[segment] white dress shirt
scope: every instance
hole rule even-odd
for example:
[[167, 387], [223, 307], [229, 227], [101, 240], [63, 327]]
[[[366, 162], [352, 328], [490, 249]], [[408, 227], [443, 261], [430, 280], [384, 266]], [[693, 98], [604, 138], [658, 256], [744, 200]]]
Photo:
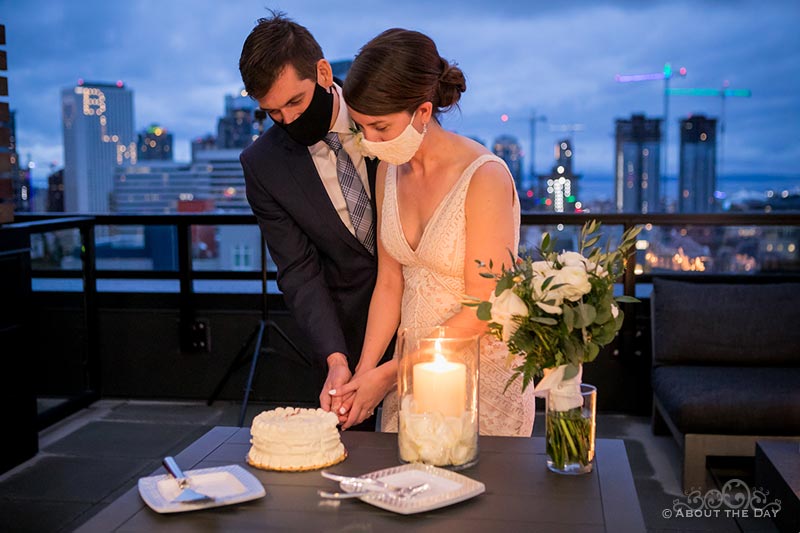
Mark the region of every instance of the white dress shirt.
[[[319, 142], [309, 147], [310, 154], [323, 184], [339, 217], [351, 233], [355, 236], [355, 230], [351, 222], [346, 202], [342, 193], [337, 173], [337, 157], [334, 151], [323, 141]], [[342, 96], [342, 89], [334, 82], [333, 87], [337, 91], [339, 99], [339, 107], [338, 114], [333, 127], [330, 131], [338, 133], [340, 141], [352, 161], [363, 184], [367, 195], [371, 198], [365, 161], [355, 143], [354, 135], [351, 130], [354, 124], [350, 117]]]

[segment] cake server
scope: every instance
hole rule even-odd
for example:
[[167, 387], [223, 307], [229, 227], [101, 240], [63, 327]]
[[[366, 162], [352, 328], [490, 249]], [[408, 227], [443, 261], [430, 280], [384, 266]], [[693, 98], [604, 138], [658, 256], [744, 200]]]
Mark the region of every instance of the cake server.
[[173, 457], [168, 456], [163, 459], [162, 464], [167, 471], [177, 482], [181, 490], [180, 494], [171, 501], [178, 503], [184, 503], [213, 500], [213, 497], [197, 492], [190, 487], [190, 480], [183, 472]]
[[394, 487], [378, 479], [366, 477], [354, 477], [335, 474], [323, 470], [320, 474], [324, 477], [336, 481], [343, 482], [355, 485], [361, 485], [365, 487], [373, 487], [373, 490], [392, 490]]
[[[401, 499], [406, 499], [411, 498], [429, 489], [430, 485], [426, 482], [421, 484], [408, 487], [394, 487], [390, 489], [357, 490], [353, 492], [331, 492], [318, 490], [318, 495], [323, 498], [340, 500], [341, 499], [358, 498], [369, 495], [380, 494], [386, 494]], [[348, 482], [342, 482], [348, 485]]]

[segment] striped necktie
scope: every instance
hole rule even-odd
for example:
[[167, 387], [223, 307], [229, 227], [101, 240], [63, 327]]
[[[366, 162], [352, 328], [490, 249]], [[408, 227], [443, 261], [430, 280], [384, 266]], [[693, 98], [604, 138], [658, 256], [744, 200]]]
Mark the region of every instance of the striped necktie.
[[371, 204], [360, 178], [353, 163], [347, 153], [343, 148], [337, 132], [329, 132], [323, 141], [333, 150], [337, 157], [337, 174], [340, 185], [348, 210], [351, 222], [355, 230], [356, 237], [369, 252], [374, 255], [375, 251], [375, 238], [374, 219]]

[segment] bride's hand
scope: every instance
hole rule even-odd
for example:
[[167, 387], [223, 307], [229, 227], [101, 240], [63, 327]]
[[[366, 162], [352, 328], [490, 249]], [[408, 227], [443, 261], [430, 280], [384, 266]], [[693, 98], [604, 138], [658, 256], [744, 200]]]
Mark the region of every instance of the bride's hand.
[[392, 379], [383, 368], [377, 367], [356, 375], [345, 385], [337, 389], [336, 393], [332, 395], [336, 397], [345, 396], [351, 393], [355, 393], [352, 398], [347, 419], [342, 425], [342, 429], [346, 429], [360, 423], [373, 414], [376, 407], [382, 401], [392, 384]]

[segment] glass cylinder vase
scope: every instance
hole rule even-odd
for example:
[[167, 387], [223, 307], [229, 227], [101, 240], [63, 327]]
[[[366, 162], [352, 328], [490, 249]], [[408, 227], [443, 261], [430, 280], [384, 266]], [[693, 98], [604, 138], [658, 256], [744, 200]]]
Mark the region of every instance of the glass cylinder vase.
[[550, 390], [547, 396], [546, 415], [546, 444], [547, 466], [551, 471], [562, 474], [584, 474], [592, 471], [595, 452], [596, 414], [596, 387], [586, 384], [580, 384], [580, 398], [574, 397], [554, 389]]
[[454, 469], [466, 468], [476, 463], [478, 458], [478, 398], [480, 334], [471, 330], [444, 326], [423, 328], [404, 328], [399, 335], [400, 352], [398, 370], [399, 415], [398, 438], [400, 460], [406, 463], [415, 462]]

